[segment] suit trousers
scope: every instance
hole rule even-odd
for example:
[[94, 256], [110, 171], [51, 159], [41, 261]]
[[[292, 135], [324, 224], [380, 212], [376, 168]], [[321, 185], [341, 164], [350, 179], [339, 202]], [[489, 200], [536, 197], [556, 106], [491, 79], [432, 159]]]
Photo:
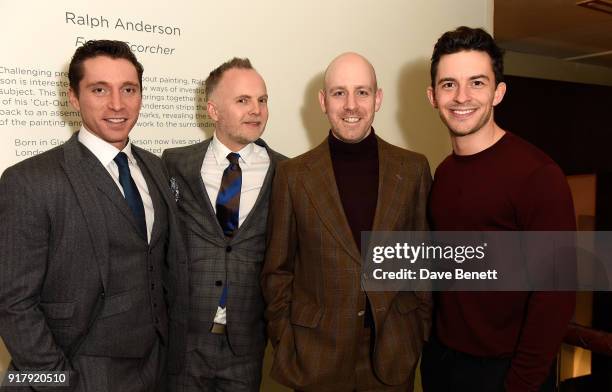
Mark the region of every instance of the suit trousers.
[[169, 391], [174, 392], [256, 392], [260, 389], [263, 357], [264, 352], [241, 356], [235, 355], [230, 348], [227, 335], [214, 334], [208, 331], [200, 331], [196, 333], [190, 332], [187, 344], [187, 352], [185, 358], [185, 364], [180, 374], [169, 376]]
[[119, 358], [78, 354], [72, 359], [72, 363], [79, 376], [76, 391], [95, 392], [119, 391], [124, 392], [164, 392], [166, 383], [165, 367], [166, 359], [166, 348], [158, 337], [148, 356], [141, 358]]
[[[423, 392], [505, 392], [504, 384], [507, 372], [510, 366], [511, 358], [492, 358], [475, 356], [454, 350], [446, 346], [432, 335], [429, 342], [424, 346], [421, 364], [421, 373]], [[556, 389], [554, 375], [555, 364], [554, 363], [547, 379], [539, 390], [541, 392], [554, 392]]]
[[390, 386], [381, 382], [375, 373], [372, 364], [372, 355], [373, 349], [372, 345], [373, 339], [373, 329], [365, 326], [358, 337], [357, 358], [353, 380], [338, 380], [338, 383], [306, 390], [303, 392], [325, 392], [323, 391], [338, 392], [404, 392], [412, 390], [408, 384], [404, 384], [396, 386]]

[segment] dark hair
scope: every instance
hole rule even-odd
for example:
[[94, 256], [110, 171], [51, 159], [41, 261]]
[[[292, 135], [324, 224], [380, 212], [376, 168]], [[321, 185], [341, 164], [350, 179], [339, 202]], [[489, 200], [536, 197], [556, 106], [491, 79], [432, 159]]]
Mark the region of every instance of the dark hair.
[[485, 52], [489, 55], [494, 73], [496, 85], [504, 81], [503, 70], [503, 60], [504, 50], [498, 46], [492, 36], [481, 28], [473, 28], [462, 26], [452, 31], [448, 31], [440, 37], [435, 45], [431, 59], [430, 74], [432, 87], [435, 87], [435, 80], [437, 73], [438, 63], [443, 55], [453, 54], [462, 51], [469, 51], [471, 50]]
[[131, 62], [136, 69], [138, 76], [140, 85], [142, 88], [142, 77], [144, 69], [131, 50], [128, 44], [122, 41], [110, 40], [89, 40], [75, 51], [69, 66], [68, 77], [70, 86], [78, 98], [79, 92], [79, 82], [83, 79], [84, 75], [83, 63], [88, 59], [100, 56], [105, 56], [114, 59], [125, 59]]
[[212, 93], [219, 83], [224, 73], [229, 70], [234, 68], [239, 69], [254, 69], [249, 59], [247, 58], [237, 58], [235, 57], [230, 60], [222, 64], [212, 71], [211, 71], [209, 75], [205, 81], [205, 93], [206, 99], [209, 99]]

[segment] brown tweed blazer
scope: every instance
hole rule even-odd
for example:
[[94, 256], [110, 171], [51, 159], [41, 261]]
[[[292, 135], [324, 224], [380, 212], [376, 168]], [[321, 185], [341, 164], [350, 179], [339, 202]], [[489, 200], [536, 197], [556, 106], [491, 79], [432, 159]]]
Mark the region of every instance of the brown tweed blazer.
[[[361, 287], [361, 259], [342, 207], [334, 176], [328, 142], [327, 139], [316, 148], [298, 157], [280, 163], [275, 176], [271, 199], [266, 257], [262, 275], [262, 287], [267, 306], [268, 334], [275, 349], [272, 378], [294, 389], [324, 391], [327, 386], [350, 379], [354, 375], [359, 334], [363, 329], [366, 297]], [[412, 384], [423, 342], [428, 338], [431, 322], [431, 294], [424, 292], [369, 292], [376, 332], [373, 359], [375, 371], [380, 380], [389, 385]], [[426, 206], [431, 180], [428, 162], [424, 156], [394, 146], [378, 138], [379, 160], [379, 192], [373, 230], [395, 231], [410, 230], [427, 230]]]

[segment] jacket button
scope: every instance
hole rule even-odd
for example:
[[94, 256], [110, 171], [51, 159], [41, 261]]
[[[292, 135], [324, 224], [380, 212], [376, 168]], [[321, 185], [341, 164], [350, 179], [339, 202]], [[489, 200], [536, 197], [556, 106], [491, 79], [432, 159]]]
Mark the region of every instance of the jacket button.
[[155, 284], [153, 283], [151, 283], [151, 290], [154, 290], [155, 288]]
[[356, 314], [360, 317], [364, 316], [365, 312], [366, 311], [362, 310], [360, 311]]
[[226, 252], [228, 252], [228, 253], [232, 251], [232, 247], [228, 245], [226, 248]]
[[221, 280], [217, 280], [216, 282], [215, 280], [215, 286], [222, 286], [223, 284]]

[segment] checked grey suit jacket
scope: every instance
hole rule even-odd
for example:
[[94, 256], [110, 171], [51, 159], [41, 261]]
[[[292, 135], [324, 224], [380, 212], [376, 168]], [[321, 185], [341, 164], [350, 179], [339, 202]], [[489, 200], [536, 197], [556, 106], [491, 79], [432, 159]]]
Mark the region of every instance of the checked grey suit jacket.
[[[164, 150], [162, 159], [168, 171], [175, 194], [181, 224], [187, 243], [189, 258], [189, 293], [182, 293], [181, 300], [189, 303], [180, 307], [188, 309], [191, 326], [197, 326], [207, 332], [212, 325], [224, 284], [229, 284], [227, 307], [227, 332], [231, 348], [236, 355], [242, 355], [263, 352], [266, 342], [264, 315], [264, 304], [259, 281], [260, 273], [264, 259], [267, 220], [270, 190], [277, 162], [287, 158], [271, 149], [260, 138], [255, 143], [266, 148], [270, 159], [270, 165], [255, 205], [233, 238], [226, 238], [218, 221], [201, 177], [201, 167], [211, 139], [189, 146]], [[197, 345], [197, 337], [190, 334], [189, 346]], [[181, 340], [182, 350], [186, 350], [187, 342]], [[186, 329], [182, 334], [187, 335]]]
[[[112, 371], [102, 376], [106, 368], [85, 369], [75, 365], [75, 356], [87, 355], [97, 358], [107, 358], [113, 369], [120, 369], [126, 357], [141, 361], [149, 357], [152, 345], [159, 340], [174, 340], [167, 332], [170, 324], [180, 323], [181, 308], [175, 306], [175, 289], [186, 276], [186, 256], [180, 240], [176, 218], [176, 207], [168, 188], [168, 181], [159, 158], [135, 146], [131, 149], [138, 160], [154, 203], [155, 220], [149, 244], [136, 229], [137, 225], [117, 186], [94, 155], [79, 142], [75, 133], [65, 144], [8, 168], [0, 180], [0, 316], [0, 333], [12, 356], [12, 368], [46, 371], [69, 371], [72, 381], [78, 380], [78, 390], [106, 390], [102, 385], [84, 387], [89, 380], [84, 375], [93, 373], [123, 390], [129, 389], [121, 377], [134, 377]], [[151, 314], [159, 316], [160, 322], [154, 327]], [[149, 380], [153, 384], [160, 375], [152, 374]], [[174, 364], [175, 354], [170, 352], [169, 364]], [[166, 314], [166, 306], [173, 310]]]

